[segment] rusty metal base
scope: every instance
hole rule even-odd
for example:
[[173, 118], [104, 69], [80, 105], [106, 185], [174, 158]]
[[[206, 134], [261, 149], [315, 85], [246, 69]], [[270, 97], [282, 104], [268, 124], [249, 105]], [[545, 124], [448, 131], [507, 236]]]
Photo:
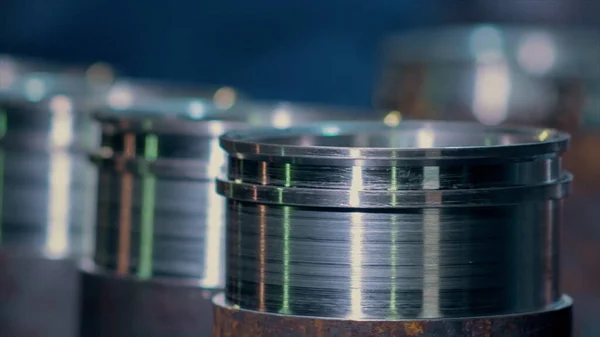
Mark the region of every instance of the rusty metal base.
[[193, 281], [186, 280], [164, 279], [141, 280], [133, 277], [120, 277], [85, 264], [80, 270], [82, 286], [81, 297], [81, 317], [80, 336], [91, 337], [211, 337], [212, 318], [212, 307], [211, 298], [214, 292], [194, 285]]
[[218, 294], [213, 298], [215, 319], [213, 329], [213, 337], [301, 337], [305, 336], [336, 337], [441, 337], [571, 337], [571, 313], [572, 301], [568, 296], [564, 296], [554, 307], [542, 312], [529, 313], [525, 314], [470, 318], [438, 319], [387, 321], [368, 320], [358, 321], [312, 317], [288, 316], [238, 309], [227, 305], [223, 294]]

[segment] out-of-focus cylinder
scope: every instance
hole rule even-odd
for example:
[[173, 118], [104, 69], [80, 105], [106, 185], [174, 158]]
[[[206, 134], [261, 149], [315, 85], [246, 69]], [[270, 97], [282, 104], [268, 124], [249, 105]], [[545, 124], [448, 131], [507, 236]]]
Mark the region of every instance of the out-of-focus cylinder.
[[228, 175], [217, 183], [218, 192], [227, 197], [227, 240], [226, 287], [223, 297], [216, 299], [215, 336], [281, 336], [286, 331], [314, 331], [326, 336], [350, 336], [357, 328], [369, 336], [403, 330], [407, 336], [510, 336], [570, 336], [570, 299], [560, 293], [558, 279], [558, 236], [562, 199], [567, 195], [571, 176], [560, 168], [560, 155], [566, 148], [569, 135], [550, 129], [484, 127], [475, 123], [401, 122], [394, 125], [379, 123], [343, 123], [282, 130], [266, 129], [230, 132], [221, 138], [221, 144], [229, 156]]
[[30, 61], [22, 62], [14, 58], [0, 57], [0, 336], [25, 336], [76, 337], [77, 300], [78, 290], [76, 259], [85, 254], [94, 206], [94, 172], [85, 155], [85, 149], [91, 142], [87, 111], [99, 87], [91, 87], [83, 74], [53, 66], [38, 65]]
[[383, 67], [375, 100], [378, 107], [400, 111], [409, 118], [460, 120], [475, 120], [487, 125], [494, 125], [503, 123], [542, 125], [548, 127], [558, 127], [572, 131], [578, 127], [598, 123], [597, 104], [599, 90], [600, 66], [597, 61], [600, 56], [600, 32], [596, 30], [568, 29], [558, 29], [530, 26], [479, 25], [438, 28], [391, 36], [384, 43]]
[[83, 267], [82, 335], [89, 336], [211, 336], [212, 319], [210, 299], [214, 291], [224, 287], [224, 201], [215, 191], [215, 177], [223, 173], [226, 158], [217, 140], [223, 132], [245, 128], [252, 125], [268, 125], [283, 128], [300, 123], [334, 118], [355, 119], [373, 118], [344, 110], [337, 111], [286, 104], [227, 103], [230, 94], [221, 92], [210, 99], [164, 99], [153, 104], [143, 100], [123, 110], [110, 109], [97, 114], [102, 134], [101, 150], [92, 156], [99, 168], [96, 246], [93, 262]]

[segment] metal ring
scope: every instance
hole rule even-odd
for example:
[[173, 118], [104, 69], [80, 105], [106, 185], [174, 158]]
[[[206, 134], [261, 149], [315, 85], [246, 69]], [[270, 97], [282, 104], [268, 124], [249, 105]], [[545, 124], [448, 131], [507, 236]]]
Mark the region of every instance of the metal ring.
[[311, 207], [340, 208], [375, 208], [379, 209], [388, 208], [438, 207], [511, 205], [533, 200], [560, 199], [568, 195], [572, 178], [570, 174], [566, 173], [559, 182], [536, 185], [495, 188], [465, 190], [412, 190], [383, 191], [326, 189], [289, 188], [249, 184], [217, 179], [217, 192], [226, 197], [235, 200], [268, 204]]
[[270, 162], [274, 158], [301, 158], [306, 165], [311, 159], [321, 160], [318, 164], [328, 163], [334, 165], [341, 160], [352, 160], [367, 165], [374, 160], [383, 160], [387, 166], [391, 161], [434, 160], [456, 162], [463, 159], [492, 158], [509, 159], [560, 153], [566, 149], [570, 135], [551, 129], [488, 127], [475, 123], [406, 121], [394, 126], [389, 126], [383, 123], [370, 123], [344, 122], [313, 126], [274, 130], [233, 131], [221, 137], [221, 146], [232, 156], [243, 159], [256, 160], [260, 158]]

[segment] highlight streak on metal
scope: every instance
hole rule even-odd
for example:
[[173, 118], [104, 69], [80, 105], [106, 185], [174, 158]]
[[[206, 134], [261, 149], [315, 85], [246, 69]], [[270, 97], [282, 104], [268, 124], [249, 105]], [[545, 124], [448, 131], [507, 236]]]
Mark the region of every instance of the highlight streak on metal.
[[440, 209], [426, 209], [424, 214], [423, 233], [424, 258], [423, 265], [424, 270], [423, 287], [423, 311], [427, 313], [427, 317], [439, 317], [440, 299], [440, 247], [440, 234], [441, 230]]
[[139, 256], [138, 277], [145, 279], [152, 277], [153, 271], [153, 256], [154, 234], [154, 212], [156, 192], [156, 178], [151, 175], [142, 178], [142, 205], [140, 231], [140, 249]]
[[[396, 279], [398, 275], [397, 265], [398, 261], [397, 257], [398, 251], [397, 243], [399, 230], [398, 227], [400, 224], [398, 221], [398, 215], [392, 215], [390, 220], [391, 232], [390, 255], [391, 273], [390, 277], [391, 287], [389, 303], [390, 309], [389, 319], [396, 319], [399, 314], [397, 307], [398, 301], [396, 294], [398, 289]], [[392, 165], [391, 169], [390, 186], [390, 191], [397, 191], [397, 167]], [[395, 199], [391, 202], [395, 205]]]
[[205, 274], [201, 284], [209, 288], [217, 288], [223, 283], [223, 279], [221, 267], [224, 259], [224, 248], [222, 240], [223, 225], [222, 220], [224, 216], [223, 211], [225, 201], [221, 197], [214, 193], [214, 188], [206, 188], [207, 205], [205, 222], [206, 228], [205, 246], [206, 246], [204, 258]]
[[259, 130], [229, 133], [220, 142], [230, 155], [227, 180], [218, 179], [217, 190], [228, 198], [227, 235], [236, 240], [228, 240], [226, 302], [237, 308], [274, 314], [306, 316], [353, 321], [386, 319], [405, 320], [466, 317], [537, 311], [552, 305], [560, 298], [557, 275], [542, 275], [543, 269], [558, 270], [557, 241], [547, 238], [548, 230], [555, 231], [561, 222], [555, 209], [560, 209], [560, 199], [567, 195], [571, 176], [560, 168], [560, 154], [565, 148], [569, 136], [553, 130], [547, 131], [546, 141], [539, 141], [540, 129], [489, 128], [482, 125], [409, 122], [392, 127], [367, 125], [360, 123], [340, 124], [334, 136], [317, 127], [293, 128], [279, 131]]
[[283, 248], [283, 262], [284, 266], [283, 275], [283, 301], [281, 309], [278, 311], [282, 314], [290, 314], [290, 273], [291, 271], [290, 266], [291, 248], [290, 235], [291, 225], [290, 220], [290, 216], [291, 208], [288, 206], [283, 206], [283, 241], [284, 239]]
[[[142, 203], [141, 212], [139, 256], [138, 277], [144, 279], [152, 277], [153, 269], [154, 221], [154, 214], [156, 194], [156, 178], [152, 173], [142, 174]], [[151, 134], [145, 137], [145, 141], [144, 158], [150, 161], [155, 160], [158, 156], [158, 136]]]
[[[132, 173], [126, 172], [121, 177], [120, 205], [119, 220], [119, 233], [117, 271], [118, 274], [125, 275], [129, 272], [131, 249], [131, 227], [133, 183], [133, 177]], [[128, 158], [135, 156], [135, 134], [127, 134], [124, 139], [124, 147], [125, 157]]]
[[47, 231], [45, 249], [46, 253], [53, 257], [63, 257], [68, 251], [68, 235], [70, 220], [70, 189], [68, 188], [70, 184], [72, 165], [72, 159], [70, 154], [62, 151], [57, 151], [51, 154], [49, 178], [49, 194], [48, 217], [49, 225]]
[[285, 182], [284, 186], [286, 187], [290, 187], [291, 185], [291, 164], [287, 163], [285, 165]]
[[362, 167], [358, 166], [352, 166], [352, 180], [350, 188], [350, 197], [349, 204], [354, 207], [358, 206], [360, 203], [360, 195], [357, 193], [363, 189], [363, 176]]
[[363, 295], [362, 292], [363, 286], [362, 282], [363, 268], [362, 269], [363, 260], [362, 256], [363, 252], [363, 221], [361, 213], [352, 213], [352, 219], [350, 232], [351, 244], [351, 278], [350, 282], [351, 292], [350, 297], [351, 307], [349, 319], [357, 319], [363, 316], [363, 303], [362, 299]]

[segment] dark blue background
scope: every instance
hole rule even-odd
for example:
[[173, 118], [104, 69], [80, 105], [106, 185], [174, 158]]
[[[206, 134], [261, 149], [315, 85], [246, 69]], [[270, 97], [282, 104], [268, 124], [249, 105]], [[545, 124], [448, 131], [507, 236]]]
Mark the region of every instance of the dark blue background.
[[180, 0], [0, 0], [0, 51], [76, 63], [89, 63], [101, 60], [111, 63], [127, 75], [236, 86], [255, 98], [323, 102], [367, 106], [371, 104], [371, 95], [378, 73], [379, 48], [381, 39], [388, 34], [414, 28], [456, 22], [492, 20], [497, 21], [576, 22], [596, 19], [598, 11], [583, 11], [578, 3], [592, 3], [584, 0], [491, 0], [487, 1], [449, 0], [303, 0], [222, 0], [216, 1]]

